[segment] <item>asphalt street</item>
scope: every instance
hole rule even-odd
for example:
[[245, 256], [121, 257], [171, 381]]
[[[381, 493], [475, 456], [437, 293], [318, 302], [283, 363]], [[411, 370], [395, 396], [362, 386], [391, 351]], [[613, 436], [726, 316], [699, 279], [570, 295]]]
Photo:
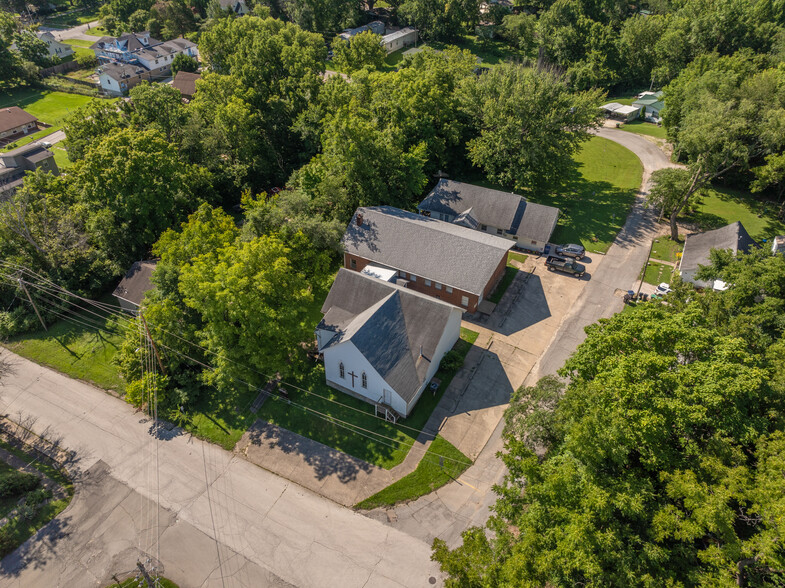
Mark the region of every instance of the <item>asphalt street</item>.
[[[14, 373], [5, 379], [0, 390], [0, 411], [16, 420], [35, 415], [27, 427], [40, 434], [59, 439], [62, 445], [76, 452], [79, 469], [88, 480], [98, 468], [110, 486], [100, 486], [97, 495], [128, 493], [131, 507], [125, 507], [125, 526], [136, 530], [113, 535], [105, 529], [92, 540], [85, 540], [84, 529], [95, 529], [95, 520], [115, 520], [120, 512], [114, 500], [92, 499], [89, 490], [78, 491], [71, 508], [50, 524], [57, 532], [44, 528], [43, 540], [50, 534], [57, 538], [54, 551], [34, 552], [21, 566], [5, 558], [0, 586], [73, 586], [63, 578], [61, 551], [72, 565], [67, 580], [80, 563], [88, 573], [82, 586], [98, 586], [108, 581], [119, 564], [106, 553], [122, 553], [133, 547], [126, 559], [139, 553], [159, 556], [172, 580], [188, 587], [194, 579], [183, 570], [205, 569], [205, 562], [218, 561], [201, 585], [208, 586], [266, 586], [417, 587], [442, 583], [437, 567], [430, 559], [430, 546], [420, 540], [351, 511], [245, 461], [219, 447], [182, 434], [157, 442], [150, 433], [150, 423], [129, 405], [103, 391], [3, 351], [2, 355], [12, 358]], [[157, 517], [152, 514], [157, 503], [161, 510]], [[209, 550], [188, 547], [209, 545]]]

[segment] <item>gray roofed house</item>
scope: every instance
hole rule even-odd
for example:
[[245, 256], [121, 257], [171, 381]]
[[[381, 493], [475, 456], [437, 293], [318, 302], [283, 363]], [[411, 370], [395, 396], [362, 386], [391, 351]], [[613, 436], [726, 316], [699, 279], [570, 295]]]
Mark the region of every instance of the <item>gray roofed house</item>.
[[417, 208], [434, 218], [468, 226], [462, 219], [462, 215], [470, 211], [471, 217], [477, 221], [479, 230], [502, 236], [516, 241], [518, 247], [542, 252], [550, 239], [558, 219], [560, 209], [531, 202], [519, 195], [447, 179], [442, 179]]
[[711, 250], [731, 250], [734, 255], [740, 252], [746, 253], [753, 249], [758, 248], [758, 244], [750, 237], [741, 222], [737, 221], [724, 227], [706, 232], [686, 236], [684, 247], [679, 265], [679, 270], [682, 280], [701, 288], [713, 287], [712, 283], [694, 279], [700, 265], [709, 265], [710, 261], [709, 255]]
[[136, 312], [140, 305], [146, 292], [153, 288], [151, 277], [157, 262], [154, 260], [136, 261], [131, 267], [114, 291], [113, 296], [117, 298], [121, 307], [125, 310], [132, 312]]
[[509, 240], [457, 225], [387, 206], [358, 208], [342, 239], [345, 254], [351, 255], [425, 279], [434, 281], [482, 297], [500, 262], [506, 260], [507, 252], [514, 244]]
[[377, 409], [395, 418], [409, 414], [436, 371], [443, 356], [452, 347], [459, 337], [461, 310], [452, 305], [402, 287], [356, 272], [341, 268], [322, 308], [324, 317], [316, 329], [319, 351], [324, 354], [325, 372], [328, 385], [377, 405]]
[[9, 198], [16, 189], [23, 185], [24, 177], [28, 171], [32, 171], [41, 168], [55, 175], [59, 175], [59, 170], [54, 158], [54, 153], [39, 143], [35, 142], [4, 152], [0, 152], [0, 201]]

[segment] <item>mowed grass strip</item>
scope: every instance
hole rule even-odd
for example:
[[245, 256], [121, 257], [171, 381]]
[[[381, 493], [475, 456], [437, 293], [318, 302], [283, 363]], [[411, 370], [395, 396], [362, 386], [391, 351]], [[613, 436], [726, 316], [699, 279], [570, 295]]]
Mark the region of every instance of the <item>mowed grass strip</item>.
[[[653, 241], [650, 258], [652, 259], [673, 262], [677, 262], [683, 249], [683, 242], [675, 242], [671, 240], [669, 236], [661, 236]], [[679, 237], [683, 240], [683, 236]]]
[[432, 442], [416, 469], [411, 473], [365, 500], [357, 504], [355, 508], [367, 510], [385, 506], [393, 506], [401, 502], [409, 501], [430, 493], [456, 479], [471, 465], [471, 461], [456, 448], [441, 436], [437, 436]]
[[665, 128], [661, 126], [641, 120], [637, 120], [621, 125], [621, 130], [627, 131], [641, 135], [650, 136], [659, 139], [666, 140], [667, 136]]
[[669, 284], [675, 267], [651, 261], [646, 266], [643, 277], [643, 281], [652, 285], [657, 285], [664, 282]]

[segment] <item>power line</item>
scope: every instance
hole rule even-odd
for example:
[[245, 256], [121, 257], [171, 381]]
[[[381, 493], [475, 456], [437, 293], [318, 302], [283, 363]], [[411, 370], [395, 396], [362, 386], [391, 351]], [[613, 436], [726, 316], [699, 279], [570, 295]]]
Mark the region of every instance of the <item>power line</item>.
[[[420, 450], [427, 454], [427, 450], [416, 446], [416, 439], [411, 444], [359, 426], [300, 404], [289, 399], [284, 399], [246, 381], [238, 377], [229, 375], [229, 379], [242, 384], [250, 389], [264, 393], [268, 398], [272, 397], [276, 401], [282, 401], [341, 428], [395, 449], [396, 447], [382, 440], [389, 441], [403, 447]], [[291, 387], [361, 413], [369, 417], [376, 418], [381, 421], [387, 421], [361, 410], [330, 399], [290, 384], [283, 383]], [[216, 368], [180, 352], [162, 343], [161, 347], [214, 372]], [[471, 462], [460, 460], [439, 454], [431, 453], [431, 455], [457, 463], [471, 465]], [[118, 335], [97, 325], [90, 325], [77, 321], [84, 326], [104, 331], [110, 334]], [[179, 339], [196, 347], [215, 355], [221, 356], [196, 344], [175, 335]], [[260, 375], [266, 376], [260, 372], [233, 360], [226, 358], [236, 364], [251, 370]], [[54, 313], [66, 320], [71, 320], [70, 318], [58, 313]], [[420, 430], [410, 427], [406, 427], [420, 434]], [[70, 294], [67, 290], [62, 289], [65, 293]], [[252, 404], [252, 400], [248, 405]]]

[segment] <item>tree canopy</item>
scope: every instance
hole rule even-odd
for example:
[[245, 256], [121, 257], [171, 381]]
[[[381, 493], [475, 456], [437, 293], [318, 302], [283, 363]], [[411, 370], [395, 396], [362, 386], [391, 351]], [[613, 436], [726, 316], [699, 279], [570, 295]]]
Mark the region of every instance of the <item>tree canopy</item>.
[[505, 418], [503, 459], [509, 472], [496, 491], [499, 495], [490, 523], [492, 540], [480, 528], [465, 533], [463, 545], [452, 552], [437, 539], [433, 556], [450, 575], [450, 586], [696, 586], [733, 586], [741, 579], [753, 586], [785, 571], [785, 555], [777, 538], [783, 533], [782, 509], [785, 484], [782, 474], [784, 375], [785, 258], [760, 252], [737, 259], [720, 254], [708, 272], [733, 284], [729, 291], [697, 294], [689, 287], [679, 286], [666, 303], [648, 303], [587, 328], [587, 337], [562, 370], [568, 384], [551, 377], [515, 392]]

